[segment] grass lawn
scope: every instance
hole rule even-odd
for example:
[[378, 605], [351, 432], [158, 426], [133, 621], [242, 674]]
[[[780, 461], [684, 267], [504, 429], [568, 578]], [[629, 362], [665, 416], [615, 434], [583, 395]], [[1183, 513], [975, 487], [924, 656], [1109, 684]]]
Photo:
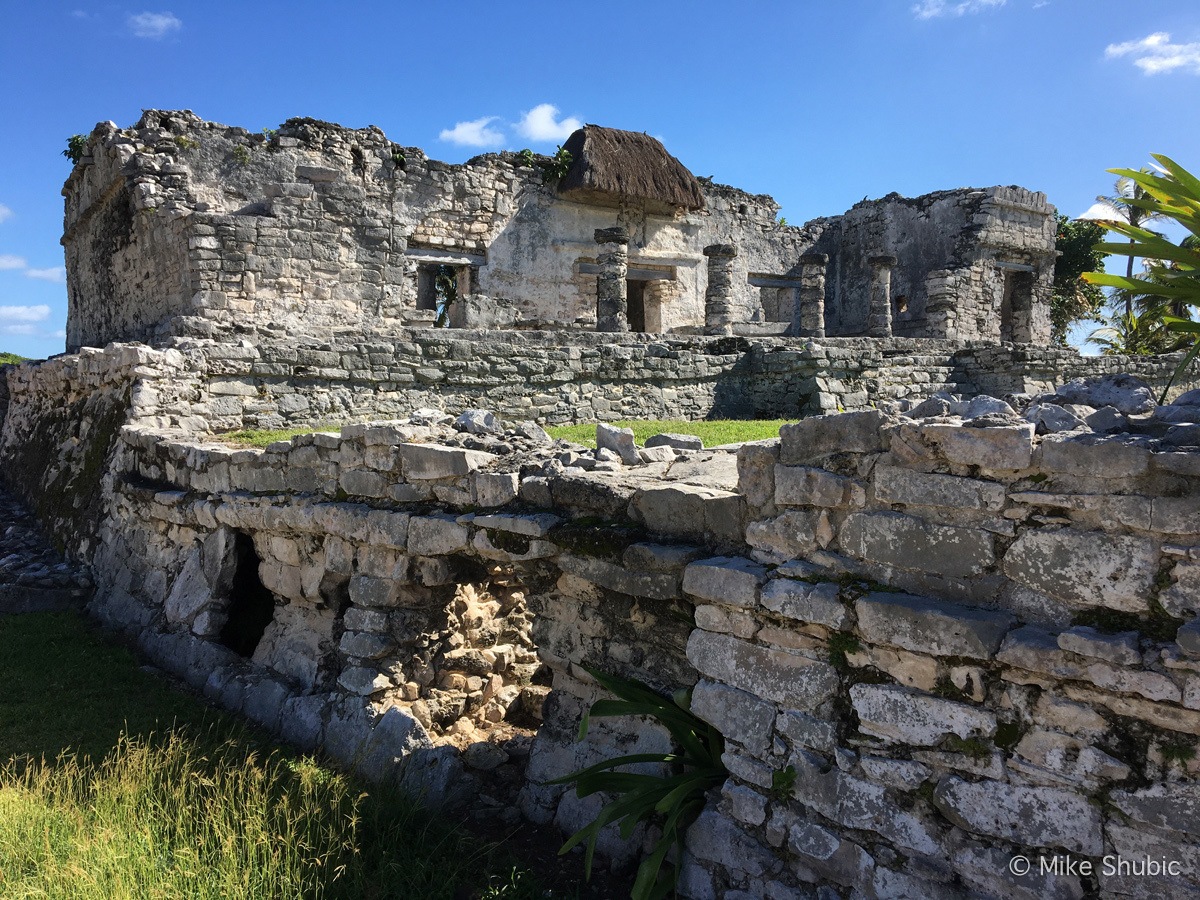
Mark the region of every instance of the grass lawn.
[[484, 840], [384, 789], [367, 788], [309, 758], [272, 744], [271, 739], [141, 669], [132, 654], [109, 641], [74, 613], [35, 613], [0, 617], [0, 681], [6, 692], [0, 707], [0, 897], [47, 900], [123, 900], [169, 898], [356, 898], [517, 898], [582, 896], [580, 888], [547, 890], [531, 870], [495, 842]]
[[[616, 427], [632, 428], [638, 444], [643, 444], [647, 438], [660, 433], [675, 433], [699, 436], [703, 440], [706, 447], [778, 437], [780, 427], [790, 420], [710, 420], [702, 421], [662, 420], [643, 420], [609, 422]], [[547, 427], [547, 431], [553, 438], [562, 438], [591, 447], [595, 446], [596, 422], [583, 424]]]
[[[708, 421], [654, 420], [623, 421], [611, 423], [619, 427], [633, 429], [638, 443], [643, 444], [648, 437], [665, 432], [695, 435], [701, 437], [707, 447], [739, 442], [778, 437], [779, 427], [791, 420], [714, 420]], [[257, 430], [249, 429], [221, 434], [217, 437], [224, 442], [262, 448], [276, 441], [286, 440], [301, 434], [324, 430], [337, 431], [341, 425], [326, 424], [276, 430]], [[554, 438], [562, 438], [591, 447], [595, 447], [595, 422], [575, 425], [549, 426], [546, 430]]]

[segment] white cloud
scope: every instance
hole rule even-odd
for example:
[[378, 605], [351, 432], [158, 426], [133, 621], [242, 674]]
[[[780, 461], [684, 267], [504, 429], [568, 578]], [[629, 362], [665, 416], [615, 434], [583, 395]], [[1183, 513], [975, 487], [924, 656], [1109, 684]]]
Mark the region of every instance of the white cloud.
[[459, 122], [451, 129], [443, 129], [438, 136], [440, 140], [460, 145], [478, 147], [498, 146], [505, 140], [502, 131], [487, 127], [500, 117], [495, 116], [486, 116], [472, 121]]
[[30, 306], [6, 306], [0, 305], [0, 322], [12, 322], [29, 323], [43, 321], [50, 316], [51, 311], [48, 305], [41, 304]]
[[1173, 71], [1178, 69], [1195, 74], [1200, 74], [1200, 42], [1185, 44], [1171, 43], [1169, 32], [1157, 32], [1139, 40], [1109, 45], [1105, 51], [1106, 58], [1114, 58], [1132, 56], [1134, 64], [1146, 74], [1150, 75]]
[[12, 209], [0, 202], [0, 224], [12, 217], [13, 213]]
[[6, 325], [0, 326], [0, 333], [8, 335], [33, 336], [38, 332], [34, 325], [19, 324], [21, 325]]
[[944, 17], [960, 17], [967, 14], [973, 14], [1005, 5], [1006, 0], [960, 0], [956, 3], [951, 0], [921, 0], [911, 8], [914, 15], [921, 20]]
[[60, 266], [59, 267], [41, 268], [29, 268], [25, 270], [26, 277], [58, 283], [65, 283], [65, 268]]
[[557, 120], [559, 109], [552, 104], [543, 103], [526, 112], [515, 127], [518, 133], [532, 141], [545, 142], [561, 142], [576, 130], [582, 127], [583, 123], [578, 118], [570, 117]]
[[135, 37], [157, 40], [162, 38], [181, 29], [182, 21], [170, 12], [144, 12], [128, 16], [128, 25]]
[[18, 270], [25, 269], [27, 265], [26, 260], [22, 257], [10, 254], [0, 254], [0, 270]]

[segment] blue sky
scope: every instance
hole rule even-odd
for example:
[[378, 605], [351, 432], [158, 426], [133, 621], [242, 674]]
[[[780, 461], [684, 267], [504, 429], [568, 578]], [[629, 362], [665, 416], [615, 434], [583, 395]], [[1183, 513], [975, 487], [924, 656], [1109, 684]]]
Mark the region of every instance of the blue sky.
[[732, 3], [609, 0], [588, 6], [559, 2], [324, 3], [174, 2], [128, 5], [3, 1], [0, 52], [0, 348], [38, 357], [61, 351], [66, 309], [60, 245], [65, 138], [106, 119], [131, 126], [144, 108], [188, 108], [208, 119], [258, 130], [299, 115], [355, 126], [380, 125], [390, 138], [451, 162], [500, 148], [552, 151], [574, 120], [653, 133], [696, 174], [776, 197], [791, 224], [841, 212], [864, 197], [1012, 183], [1043, 191], [1064, 212], [1076, 216], [1113, 185], [1107, 167], [1145, 165], [1153, 151], [1200, 170], [1200, 4], [1193, 0], [807, 0]]

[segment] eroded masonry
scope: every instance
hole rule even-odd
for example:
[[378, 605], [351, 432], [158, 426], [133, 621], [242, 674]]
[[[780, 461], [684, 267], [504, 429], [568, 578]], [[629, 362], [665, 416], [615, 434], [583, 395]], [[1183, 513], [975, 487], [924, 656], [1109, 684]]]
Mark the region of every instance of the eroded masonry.
[[[1177, 360], [1086, 359], [1045, 345], [1054, 214], [1041, 195], [1011, 187], [886, 198], [797, 228], [778, 224], [773, 201], [695, 178], [650, 137], [588, 126], [566, 143], [574, 160], [564, 173], [514, 153], [447, 166], [368, 131], [292, 119], [269, 137], [152, 110], [132, 130], [99, 125], [66, 185], [71, 354], [7, 369], [0, 457], [7, 480], [96, 582], [91, 611], [215, 701], [374, 778], [395, 778], [433, 803], [480, 805], [574, 831], [600, 807], [551, 780], [603, 758], [666, 747], [667, 734], [649, 722], [605, 718], [576, 741], [581, 714], [601, 693], [587, 668], [637, 677], [664, 691], [692, 687], [692, 710], [725, 735], [728, 778], [689, 831], [680, 887], [686, 897], [1198, 897], [1200, 886], [1200, 395], [1184, 382], [1161, 407], [1155, 399]], [[547, 437], [548, 422], [715, 415], [792, 417], [777, 439], [715, 449], [678, 435], [635, 444], [631, 433], [598, 424], [596, 450]], [[255, 451], [220, 441], [222, 430], [311, 424], [314, 431]], [[1013, 872], [1011, 859], [1073, 856], [1093, 871]], [[617, 866], [637, 858], [643, 841], [610, 833], [600, 847]], [[1103, 866], [1113, 856], [1178, 862], [1154, 877]]]

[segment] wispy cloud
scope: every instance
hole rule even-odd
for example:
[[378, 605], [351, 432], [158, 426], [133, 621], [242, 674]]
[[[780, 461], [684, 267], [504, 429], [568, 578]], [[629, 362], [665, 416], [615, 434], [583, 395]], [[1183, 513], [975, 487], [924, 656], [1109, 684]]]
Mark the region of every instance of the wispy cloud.
[[59, 267], [39, 268], [26, 268], [25, 275], [30, 278], [58, 283], [65, 283], [65, 267], [57, 266]]
[[13, 210], [0, 202], [0, 224], [13, 217]]
[[944, 0], [922, 0], [910, 8], [918, 20], [947, 17], [958, 17], [1000, 7], [1005, 5], [1006, 0]]
[[1180, 44], [1171, 42], [1170, 34], [1165, 32], [1157, 32], [1139, 40], [1109, 45], [1105, 51], [1106, 58], [1132, 57], [1134, 64], [1146, 74], [1151, 75], [1180, 70], [1194, 74], [1200, 74], [1200, 42]]
[[170, 12], [143, 12], [138, 14], [130, 15], [127, 20], [128, 26], [135, 37], [158, 40], [182, 29], [182, 21]]
[[6, 335], [29, 336], [33, 336], [37, 334], [38, 330], [35, 326], [26, 324], [17, 324], [13, 325], [0, 325], [0, 332]]
[[0, 270], [19, 270], [27, 268], [27, 261], [22, 257], [10, 254], [0, 254]]
[[48, 305], [41, 304], [29, 306], [14, 305], [10, 306], [0, 305], [0, 323], [29, 323], [45, 321], [50, 315], [51, 311]]
[[543, 103], [526, 112], [515, 128], [518, 133], [531, 141], [546, 142], [565, 140], [568, 136], [584, 124], [578, 119], [573, 117], [558, 119], [559, 109], [550, 103]]
[[439, 134], [440, 140], [464, 146], [480, 147], [497, 146], [503, 143], [504, 135], [502, 131], [489, 127], [494, 122], [498, 120], [499, 116], [486, 116], [476, 120], [459, 122], [451, 129], [443, 129]]

